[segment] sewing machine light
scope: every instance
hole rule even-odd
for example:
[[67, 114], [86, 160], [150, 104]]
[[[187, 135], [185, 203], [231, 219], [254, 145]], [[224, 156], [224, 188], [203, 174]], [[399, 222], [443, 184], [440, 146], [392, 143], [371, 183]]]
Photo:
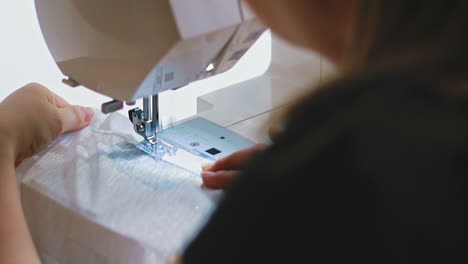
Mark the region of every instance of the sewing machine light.
[[214, 70], [215, 68], [215, 66], [212, 62], [211, 65], [210, 63], [206, 69], [206, 72], [210, 72]]

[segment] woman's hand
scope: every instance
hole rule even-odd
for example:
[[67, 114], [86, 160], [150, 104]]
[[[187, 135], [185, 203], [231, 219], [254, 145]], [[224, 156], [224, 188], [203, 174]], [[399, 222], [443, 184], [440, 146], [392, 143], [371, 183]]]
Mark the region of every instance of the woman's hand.
[[[207, 164], [202, 166], [203, 172], [201, 173], [204, 186], [211, 189], [224, 189], [234, 178], [240, 174], [240, 170], [244, 167], [255, 157], [267, 149], [269, 145], [263, 144], [258, 144], [239, 151], [221, 159], [212, 164]], [[284, 126], [280, 124], [278, 124], [269, 127], [268, 134], [271, 141], [275, 142], [280, 137], [284, 130]]]
[[20, 161], [37, 153], [47, 146], [57, 137], [63, 133], [80, 129], [85, 127], [89, 124], [93, 114], [92, 110], [77, 106], [73, 106], [41, 85], [32, 83], [16, 91], [0, 103], [0, 207], [1, 211], [0, 224], [0, 263], [41, 263], [36, 252], [21, 208], [20, 195], [18, 191], [14, 166]]
[[240, 170], [250, 162], [253, 158], [267, 149], [268, 145], [264, 144], [258, 144], [247, 148], [220, 159], [213, 164], [208, 164], [203, 166], [203, 172], [201, 173], [204, 185], [211, 189], [224, 189], [234, 178], [240, 174]]
[[9, 152], [13, 159], [17, 162], [36, 154], [50, 144], [55, 138], [64, 133], [81, 129], [89, 125], [93, 115], [93, 111], [88, 108], [77, 106], [72, 106], [63, 99], [40, 84], [31, 83], [16, 91], [0, 103], [0, 144], [4, 150]]

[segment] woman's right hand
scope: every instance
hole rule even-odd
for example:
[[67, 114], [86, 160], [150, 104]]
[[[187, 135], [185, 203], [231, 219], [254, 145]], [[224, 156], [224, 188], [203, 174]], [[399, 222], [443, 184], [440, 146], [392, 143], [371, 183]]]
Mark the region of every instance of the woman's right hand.
[[240, 174], [241, 169], [247, 165], [253, 158], [267, 149], [269, 145], [263, 144], [257, 144], [250, 147], [241, 150], [218, 160], [214, 163], [205, 165], [202, 166], [203, 172], [201, 173], [203, 181], [205, 187], [212, 189], [224, 189], [234, 179]]
[[[202, 166], [203, 171], [201, 174], [204, 186], [211, 189], [224, 189], [239, 175], [241, 170], [252, 160], [258, 155], [263, 152], [268, 148], [268, 144], [257, 144], [241, 150], [230, 155], [220, 159], [212, 164], [207, 164]], [[271, 141], [274, 142], [283, 134], [284, 127], [280, 125], [272, 126], [268, 129], [268, 134]]]

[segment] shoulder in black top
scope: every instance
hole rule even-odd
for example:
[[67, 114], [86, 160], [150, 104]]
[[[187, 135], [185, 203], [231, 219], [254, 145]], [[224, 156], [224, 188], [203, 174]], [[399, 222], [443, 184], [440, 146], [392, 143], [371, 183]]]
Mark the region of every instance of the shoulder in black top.
[[468, 260], [467, 228], [468, 148], [468, 99], [451, 96], [435, 85], [400, 73], [378, 75], [341, 83], [319, 93], [297, 109], [286, 132], [270, 150], [253, 162], [227, 191], [224, 199], [206, 226], [188, 247], [183, 257], [185, 264], [200, 263], [424, 263], [431, 262], [448, 263], [455, 260]]

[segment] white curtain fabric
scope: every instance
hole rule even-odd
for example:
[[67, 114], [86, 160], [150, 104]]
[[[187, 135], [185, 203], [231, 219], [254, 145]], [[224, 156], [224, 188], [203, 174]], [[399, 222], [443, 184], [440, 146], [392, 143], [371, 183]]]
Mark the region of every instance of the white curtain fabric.
[[33, 239], [44, 263], [91, 263], [127, 263], [163, 263], [167, 258], [180, 253], [205, 222], [216, 205], [216, 200], [221, 193], [207, 191], [201, 187], [201, 179], [198, 174], [203, 160], [182, 150], [178, 150], [175, 156], [167, 156], [164, 160], [156, 161], [136, 148], [137, 139], [133, 135], [131, 125], [127, 119], [118, 113], [107, 117], [97, 112], [91, 126], [79, 132], [64, 135], [51, 144], [47, 150], [32, 158], [25, 161], [17, 170], [18, 182], [20, 186], [23, 205]]

